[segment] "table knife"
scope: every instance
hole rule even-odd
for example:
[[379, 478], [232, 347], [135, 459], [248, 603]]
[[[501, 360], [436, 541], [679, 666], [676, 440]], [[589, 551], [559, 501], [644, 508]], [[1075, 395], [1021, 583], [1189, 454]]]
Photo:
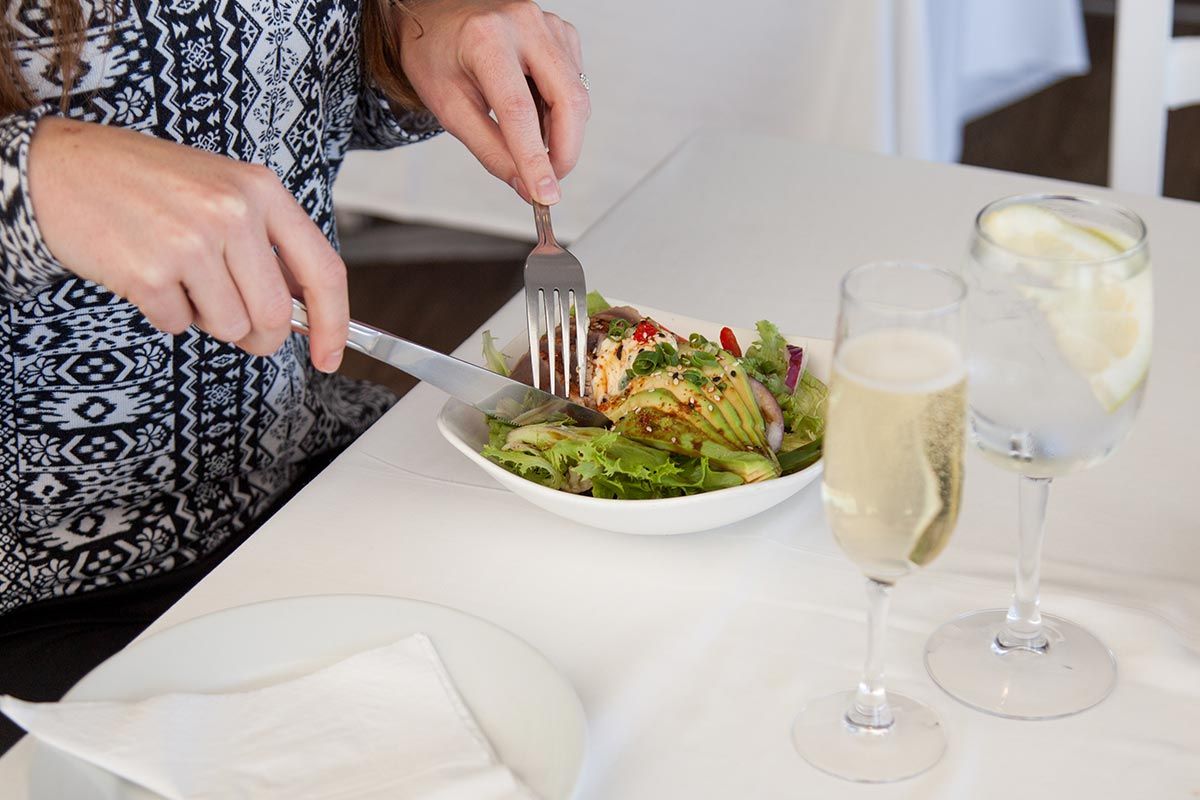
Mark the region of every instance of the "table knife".
[[[602, 413], [472, 364], [438, 352], [354, 320], [349, 323], [347, 346], [430, 384], [479, 410], [489, 417], [514, 425], [525, 425], [568, 418], [583, 426], [608, 428], [611, 423]], [[292, 300], [292, 329], [307, 335], [309, 330], [307, 310], [301, 301]]]

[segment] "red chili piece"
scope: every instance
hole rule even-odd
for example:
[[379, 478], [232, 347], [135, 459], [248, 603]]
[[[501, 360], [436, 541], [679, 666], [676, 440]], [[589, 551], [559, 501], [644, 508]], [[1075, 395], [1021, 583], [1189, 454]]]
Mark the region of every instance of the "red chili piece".
[[722, 348], [729, 352], [734, 356], [740, 358], [742, 355], [742, 351], [733, 331], [728, 327], [723, 327], [720, 332], [720, 341]]
[[640, 343], [646, 343], [651, 339], [658, 335], [660, 331], [653, 323], [648, 320], [642, 320], [637, 326], [634, 332], [634, 340]]

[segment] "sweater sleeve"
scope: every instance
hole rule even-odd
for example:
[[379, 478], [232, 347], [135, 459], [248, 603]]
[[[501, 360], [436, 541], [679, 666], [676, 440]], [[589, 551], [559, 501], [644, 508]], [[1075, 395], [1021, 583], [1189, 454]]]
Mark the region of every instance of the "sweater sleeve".
[[28, 164], [30, 143], [38, 121], [50, 108], [43, 104], [27, 112], [0, 116], [0, 305], [6, 305], [22, 299], [64, 277], [68, 272], [52, 255], [43, 239], [35, 218], [28, 180]]
[[427, 111], [394, 110], [388, 100], [378, 88], [368, 82], [362, 89], [358, 99], [350, 145], [351, 149], [366, 149], [381, 150], [422, 141], [439, 133], [442, 129], [436, 118]]

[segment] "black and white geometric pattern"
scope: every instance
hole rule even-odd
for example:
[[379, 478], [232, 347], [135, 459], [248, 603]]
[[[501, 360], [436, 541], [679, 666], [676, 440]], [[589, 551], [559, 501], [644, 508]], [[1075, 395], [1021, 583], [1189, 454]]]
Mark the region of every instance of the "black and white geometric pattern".
[[[0, 613], [38, 600], [124, 583], [193, 561], [253, 521], [295, 480], [307, 459], [348, 443], [391, 404], [390, 392], [312, 370], [304, 337], [294, 336], [271, 358], [252, 357], [195, 330], [174, 337], [155, 330], [136, 308], [95, 284], [72, 277], [51, 255], [39, 234], [26, 184], [29, 141], [40, 115], [61, 113], [47, 0], [14, 0], [6, 4], [9, 23], [18, 34], [17, 56], [25, 78], [45, 103], [28, 113], [0, 118]], [[384, 148], [419, 141], [438, 131], [429, 114], [396, 115], [361, 73], [358, 0], [81, 0], [87, 25], [82, 72], [66, 113], [79, 120], [116, 125], [271, 167], [330, 239], [336, 243], [330, 191], [345, 152], [352, 147]]]

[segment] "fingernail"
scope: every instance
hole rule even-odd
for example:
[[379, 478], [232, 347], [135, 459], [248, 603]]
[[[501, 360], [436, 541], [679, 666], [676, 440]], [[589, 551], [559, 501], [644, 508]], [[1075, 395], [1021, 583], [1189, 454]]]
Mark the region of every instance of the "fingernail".
[[515, 177], [510, 183], [513, 189], [524, 199], [528, 199], [529, 195], [522, 180], [518, 177]]
[[344, 353], [344, 349], [338, 349], [325, 360], [326, 364], [324, 371], [328, 373], [333, 373], [338, 370], [342, 362]]
[[557, 182], [553, 178], [547, 177], [540, 180], [537, 185], [539, 202], [545, 205], [551, 205], [560, 201], [560, 195]]

